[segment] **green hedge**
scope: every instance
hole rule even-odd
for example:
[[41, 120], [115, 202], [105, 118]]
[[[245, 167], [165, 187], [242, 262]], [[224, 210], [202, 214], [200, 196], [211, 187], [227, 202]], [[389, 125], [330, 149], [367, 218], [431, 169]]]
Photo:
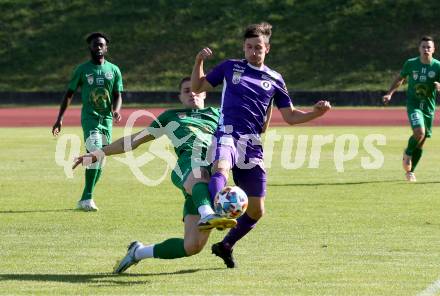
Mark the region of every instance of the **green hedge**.
[[210, 67], [227, 57], [242, 58], [242, 30], [249, 23], [267, 21], [273, 24], [272, 48], [267, 60], [269, 66], [283, 74], [289, 89], [294, 90], [381, 90], [388, 87], [395, 72], [399, 70], [406, 58], [417, 55], [417, 44], [421, 35], [429, 34], [440, 37], [440, 19], [436, 12], [440, 10], [440, 0], [419, 1], [363, 0], [344, 1], [340, 0], [267, 0], [153, 1], [89, 1], [83, 0], [61, 1], [39, 0], [32, 1], [0, 0], [0, 64], [0, 91], [63, 91], [74, 67], [88, 58], [88, 52], [83, 38], [88, 32], [102, 30], [111, 36], [109, 59], [120, 66], [127, 90], [174, 90], [179, 78], [190, 73], [195, 54], [204, 46], [210, 46], [215, 51], [215, 58], [206, 65]]

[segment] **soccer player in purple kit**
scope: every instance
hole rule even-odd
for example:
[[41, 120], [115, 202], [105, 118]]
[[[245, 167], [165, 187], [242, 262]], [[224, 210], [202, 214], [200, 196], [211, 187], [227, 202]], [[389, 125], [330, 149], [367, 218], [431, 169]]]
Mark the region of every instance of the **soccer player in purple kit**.
[[280, 111], [285, 122], [291, 125], [307, 122], [321, 116], [331, 108], [329, 101], [319, 101], [314, 106], [313, 111], [307, 112], [301, 111], [293, 107], [286, 87], [281, 75], [267, 67], [264, 63], [265, 57], [270, 51], [271, 24], [263, 23], [249, 25], [245, 30], [243, 48], [245, 59], [241, 60], [226, 60], [215, 67], [205, 76], [203, 68], [204, 60], [213, 55], [212, 51], [208, 48], [204, 48], [197, 54], [191, 78], [193, 92], [198, 93], [211, 90], [223, 82], [221, 110], [219, 125], [215, 134], [217, 139], [213, 169], [213, 174], [209, 183], [211, 199], [226, 185], [231, 169], [235, 184], [243, 189], [248, 194], [249, 204], [246, 213], [238, 219], [236, 227], [230, 230], [223, 240], [212, 246], [212, 252], [223, 259], [228, 268], [236, 267], [232, 252], [235, 243], [253, 229], [264, 213], [264, 202], [266, 194], [266, 173], [264, 168], [263, 153], [260, 137], [267, 117], [267, 112], [273, 101]]

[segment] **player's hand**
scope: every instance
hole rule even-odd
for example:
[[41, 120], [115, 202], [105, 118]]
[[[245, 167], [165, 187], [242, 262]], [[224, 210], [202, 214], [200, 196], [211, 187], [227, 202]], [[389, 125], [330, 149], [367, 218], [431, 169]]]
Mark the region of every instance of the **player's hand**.
[[435, 81], [434, 84], [435, 87], [438, 92], [440, 92], [440, 82]]
[[113, 114], [113, 118], [115, 123], [119, 123], [120, 122], [122, 118], [120, 112], [116, 111], [114, 111]]
[[196, 56], [196, 60], [203, 61], [201, 60], [205, 60], [213, 56], [213, 53], [211, 49], [207, 47], [204, 47]]
[[391, 96], [393, 95], [387, 94], [383, 96], [382, 100], [385, 105], [386, 105], [390, 102], [391, 98]]
[[81, 164], [84, 166], [87, 166], [97, 161], [97, 157], [91, 153], [87, 153], [87, 154], [74, 158], [74, 162], [72, 168], [73, 169], [74, 169]]
[[314, 105], [314, 112], [315, 112], [320, 116], [321, 116], [327, 112], [327, 111], [331, 109], [331, 105], [329, 101], [323, 100], [319, 101]]
[[58, 136], [59, 132], [60, 134], [62, 123], [61, 121], [57, 120], [55, 124], [53, 125], [52, 132], [53, 136]]

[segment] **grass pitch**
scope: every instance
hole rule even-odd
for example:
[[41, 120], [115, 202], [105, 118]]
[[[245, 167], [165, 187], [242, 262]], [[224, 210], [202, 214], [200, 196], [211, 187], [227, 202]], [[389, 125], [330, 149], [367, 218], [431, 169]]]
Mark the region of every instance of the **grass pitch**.
[[[72, 179], [66, 178], [63, 169], [55, 163], [56, 140], [52, 139], [49, 128], [0, 129], [0, 196], [0, 295], [275, 295], [415, 295], [440, 278], [440, 219], [438, 215], [440, 183], [438, 172], [440, 137], [435, 129], [433, 139], [427, 141], [425, 152], [417, 171], [418, 182], [410, 185], [404, 181], [401, 165], [401, 155], [409, 134], [409, 128], [325, 128], [297, 127], [270, 129], [282, 137], [287, 134], [310, 136], [304, 165], [297, 169], [286, 169], [286, 155], [282, 158], [281, 141], [275, 144], [274, 153], [268, 169], [268, 196], [266, 202], [266, 214], [253, 231], [236, 245], [234, 253], [239, 265], [239, 269], [226, 269], [221, 260], [210, 254], [210, 245], [223, 237], [224, 232], [213, 231], [206, 249], [196, 256], [174, 260], [147, 259], [120, 276], [111, 274], [114, 262], [125, 253], [127, 244], [135, 238], [144, 242], [159, 242], [170, 237], [181, 237], [183, 232], [181, 220], [182, 196], [170, 182], [165, 162], [157, 158], [141, 169], [149, 178], [158, 178], [165, 173], [165, 179], [159, 186], [148, 187], [137, 180], [128, 166], [110, 157], [95, 193], [95, 199], [101, 210], [97, 213], [83, 213], [72, 210], [82, 192], [83, 170], [76, 170]], [[360, 140], [359, 152], [353, 159], [344, 163], [344, 172], [336, 172], [334, 160], [335, 142], [323, 146], [318, 168], [310, 168], [311, 135], [334, 135], [335, 139], [344, 134], [353, 134]], [[384, 164], [378, 169], [366, 170], [361, 167], [361, 158], [369, 155], [362, 145], [367, 134], [384, 134], [387, 145], [375, 147], [384, 155]], [[64, 128], [63, 133], [82, 135], [79, 128]], [[122, 129], [115, 129], [114, 138], [122, 136]], [[137, 157], [147, 151], [146, 147], [137, 149]], [[295, 155], [296, 145], [294, 141], [291, 157]]]

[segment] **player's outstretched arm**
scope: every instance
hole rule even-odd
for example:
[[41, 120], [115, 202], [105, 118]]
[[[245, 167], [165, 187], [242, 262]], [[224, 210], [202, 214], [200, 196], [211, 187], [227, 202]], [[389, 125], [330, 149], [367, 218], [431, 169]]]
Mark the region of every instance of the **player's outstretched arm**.
[[383, 96], [382, 100], [385, 105], [389, 103], [394, 92], [405, 82], [405, 78], [400, 76], [400, 73], [394, 80], [391, 85], [387, 93]]
[[101, 149], [82, 155], [74, 159], [74, 162], [72, 168], [75, 169], [78, 165], [83, 164], [81, 165], [86, 166], [99, 160], [101, 160], [106, 156], [112, 155], [119, 154], [136, 149], [140, 145], [147, 142], [154, 140], [155, 138], [154, 136], [148, 133], [147, 129], [126, 137], [122, 137], [117, 140], [111, 144], [106, 146]]
[[209, 58], [213, 55], [212, 50], [207, 47], [201, 50], [196, 56], [194, 65], [193, 70], [191, 76], [191, 90], [196, 93], [206, 92], [213, 89], [210, 83], [205, 79], [205, 75], [203, 67], [204, 63], [204, 60]]
[[310, 121], [325, 114], [329, 110], [331, 109], [331, 105], [329, 101], [321, 100], [315, 104], [313, 110], [308, 112], [302, 111], [297, 109], [292, 106], [279, 109], [282, 115], [284, 121], [291, 125], [303, 123]]
[[72, 90], [68, 90], [64, 96], [62, 101], [60, 107], [59, 113], [56, 121], [52, 128], [52, 133], [55, 137], [56, 136], [60, 133], [62, 125], [62, 121], [66, 110], [70, 104], [73, 98], [74, 93]]

